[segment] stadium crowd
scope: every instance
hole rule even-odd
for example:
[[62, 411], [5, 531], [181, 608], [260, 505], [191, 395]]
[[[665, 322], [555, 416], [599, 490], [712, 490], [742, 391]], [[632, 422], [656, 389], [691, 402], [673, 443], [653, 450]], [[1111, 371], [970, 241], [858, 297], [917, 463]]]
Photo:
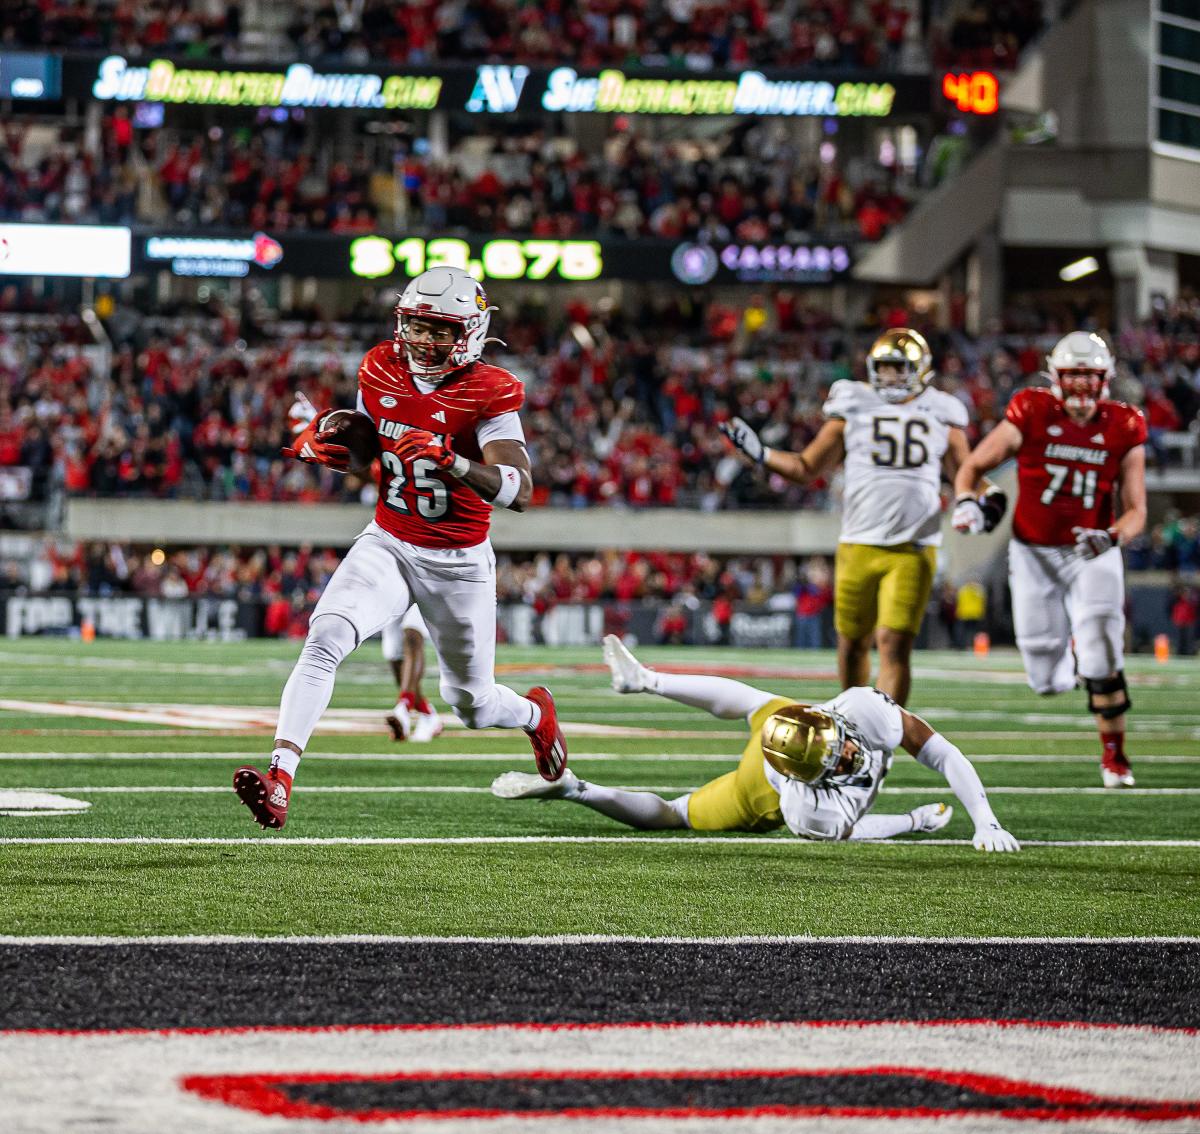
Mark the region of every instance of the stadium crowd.
[[442, 159], [420, 155], [411, 138], [364, 145], [316, 136], [291, 122], [199, 130], [133, 129], [127, 109], [119, 106], [108, 119], [99, 141], [78, 128], [8, 122], [0, 132], [0, 220], [85, 223], [148, 223], [287, 232], [371, 233], [378, 230], [508, 232], [556, 237], [588, 235], [760, 242], [797, 239], [878, 240], [908, 212], [915, 189], [911, 174], [859, 157], [843, 166], [800, 151], [792, 133], [778, 123], [763, 123], [703, 140], [655, 139], [620, 122], [600, 146], [583, 149], [575, 137], [538, 128], [505, 133], [474, 132]]
[[[4, 46], [118, 51], [130, 55], [175, 53], [197, 59], [249, 60], [294, 57], [359, 66], [370, 64], [415, 65], [496, 59], [538, 64], [667, 66], [702, 71], [717, 68], [771, 67], [916, 68], [927, 59], [919, 18], [925, 9], [908, 0], [863, 0], [853, 5], [830, 0], [723, 0], [634, 0], [554, 0], [536, 4], [523, 0], [306, 0], [286, 6], [246, 5], [219, 0], [174, 0], [140, 4], [129, 0], [4, 0]], [[938, 63], [1005, 67], [1042, 26], [1041, 0], [1009, 0], [993, 5], [978, 0], [929, 28], [930, 47]]]
[[[820, 427], [822, 401], [832, 381], [858, 373], [862, 351], [879, 329], [907, 319], [905, 312], [879, 309], [870, 326], [849, 334], [787, 288], [753, 295], [738, 309], [715, 301], [701, 307], [676, 296], [652, 302], [650, 312], [574, 302], [556, 318], [539, 309], [516, 311], [503, 328], [508, 345], [490, 356], [522, 377], [528, 392], [524, 418], [535, 470], [535, 503], [570, 507], [682, 505], [710, 511], [738, 507], [830, 507], [836, 502], [837, 479], [804, 487], [754, 475], [730, 454], [713, 424], [735, 413], [748, 419], [775, 447], [801, 449]], [[31, 468], [36, 492], [60, 483], [68, 493], [263, 500], [372, 499], [375, 487], [281, 457], [292, 394], [301, 388], [316, 405], [354, 405], [356, 362], [386, 324], [365, 296], [358, 324], [333, 325], [312, 318], [261, 326], [224, 312], [221, 317], [134, 317], [127, 311], [109, 319], [113, 350], [78, 345], [87, 334], [79, 320], [0, 315], [0, 465]], [[1190, 297], [1122, 336], [1115, 396], [1142, 405], [1149, 419], [1151, 465], [1172, 460], [1171, 439], [1194, 436], [1200, 405], [1200, 301]], [[998, 334], [974, 341], [956, 333], [933, 335], [942, 386], [968, 405], [974, 442], [1000, 417], [1012, 391], [1036, 379], [1046, 349], [1062, 328], [1050, 325], [1038, 333]]]

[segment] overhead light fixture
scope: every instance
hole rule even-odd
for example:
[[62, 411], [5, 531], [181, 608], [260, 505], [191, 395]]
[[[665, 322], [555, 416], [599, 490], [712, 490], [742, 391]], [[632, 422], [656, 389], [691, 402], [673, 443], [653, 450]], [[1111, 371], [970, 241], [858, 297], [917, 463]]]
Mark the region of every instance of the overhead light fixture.
[[1059, 275], [1061, 280], [1065, 282], [1072, 282], [1098, 271], [1100, 266], [1098, 260], [1091, 255], [1068, 264], [1059, 270]]

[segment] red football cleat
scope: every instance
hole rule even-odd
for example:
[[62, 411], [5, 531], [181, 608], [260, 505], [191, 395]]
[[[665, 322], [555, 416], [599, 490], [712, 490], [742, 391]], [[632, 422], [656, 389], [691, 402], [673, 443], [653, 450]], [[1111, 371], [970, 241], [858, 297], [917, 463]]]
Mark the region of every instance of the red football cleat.
[[235, 791], [241, 800], [250, 810], [255, 820], [265, 829], [281, 829], [285, 825], [291, 789], [290, 778], [285, 779], [270, 772], [265, 776], [254, 766], [241, 766], [234, 772], [233, 783]]
[[541, 720], [535, 729], [527, 730], [533, 749], [537, 770], [544, 780], [553, 782], [561, 778], [567, 766], [567, 748], [564, 736], [558, 725], [557, 714], [553, 697], [545, 686], [536, 686], [527, 691], [526, 697], [541, 708]]

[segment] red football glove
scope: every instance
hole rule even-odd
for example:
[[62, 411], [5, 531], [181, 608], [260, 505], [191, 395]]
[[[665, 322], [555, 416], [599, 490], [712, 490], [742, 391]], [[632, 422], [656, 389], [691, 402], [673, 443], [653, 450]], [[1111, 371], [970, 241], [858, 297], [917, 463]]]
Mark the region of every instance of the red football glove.
[[293, 428], [297, 435], [291, 447], [283, 447], [283, 455], [310, 463], [315, 463], [339, 472], [349, 472], [351, 465], [349, 449], [344, 446], [323, 441], [320, 436], [323, 422], [332, 411], [328, 410], [318, 414], [306, 423], [293, 412]]
[[392, 447], [392, 451], [403, 461], [411, 461], [422, 458], [431, 461], [441, 470], [450, 471], [459, 459], [451, 449], [437, 440], [431, 432], [418, 429], [409, 429], [404, 432]]

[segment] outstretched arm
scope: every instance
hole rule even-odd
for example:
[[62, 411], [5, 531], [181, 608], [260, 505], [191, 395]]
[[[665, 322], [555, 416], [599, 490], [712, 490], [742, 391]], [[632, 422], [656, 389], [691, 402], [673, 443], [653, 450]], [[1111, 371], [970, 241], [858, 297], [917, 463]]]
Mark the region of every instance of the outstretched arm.
[[729, 424], [722, 423], [719, 428], [729, 441], [747, 460], [767, 468], [796, 483], [807, 483], [838, 464], [844, 457], [844, 421], [839, 418], [828, 419], [811, 443], [800, 453], [773, 449], [764, 445], [754, 430], [740, 418], [734, 418]]
[[902, 746], [920, 762], [943, 775], [975, 824], [973, 842], [976, 849], [1003, 852], [1020, 850], [1016, 839], [1002, 827], [993, 812], [985, 790], [974, 768], [959, 749], [919, 717], [901, 709], [903, 722]]
[[764, 466], [796, 483], [804, 484], [819, 477], [825, 472], [834, 467], [845, 457], [844, 434], [845, 422], [839, 418], [831, 418], [825, 422], [818, 434], [800, 454], [767, 448], [764, 453]]

